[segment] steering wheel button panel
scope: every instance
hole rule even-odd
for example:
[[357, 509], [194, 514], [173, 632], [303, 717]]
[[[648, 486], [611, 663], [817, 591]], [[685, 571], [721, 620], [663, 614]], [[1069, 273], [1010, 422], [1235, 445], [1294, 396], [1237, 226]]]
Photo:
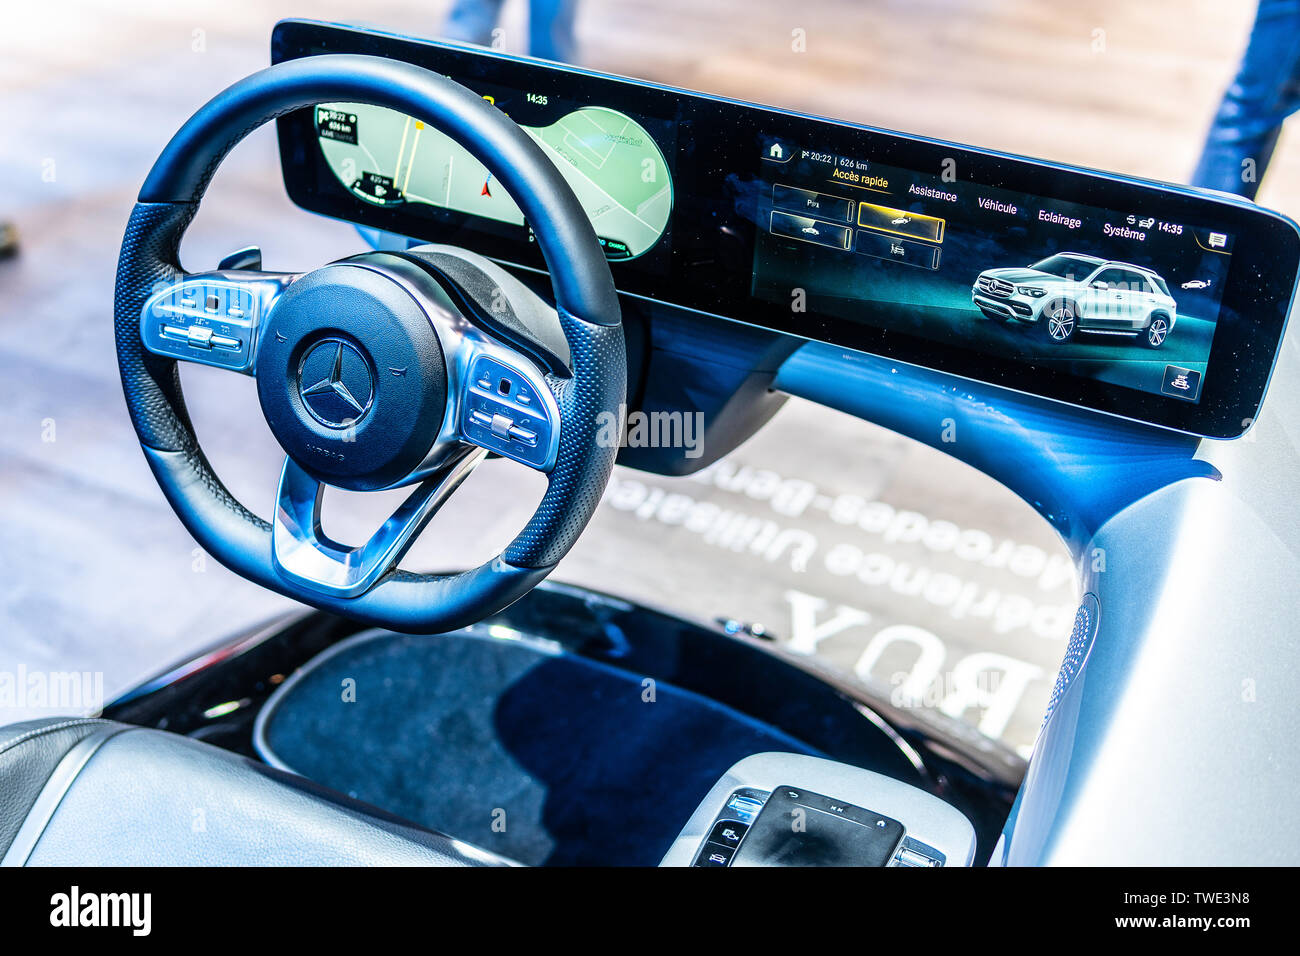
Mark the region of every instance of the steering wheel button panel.
[[141, 312], [141, 338], [148, 351], [172, 358], [216, 366], [239, 372], [250, 372], [254, 364], [258, 324], [280, 293], [294, 277], [268, 274], [213, 273], [193, 276], [159, 290], [146, 301]]
[[535, 468], [545, 470], [553, 460], [558, 442], [558, 410], [539, 372], [530, 372], [500, 360], [495, 354], [478, 354], [473, 360], [468, 378], [470, 385], [465, 396], [461, 433], [465, 439], [491, 451]]

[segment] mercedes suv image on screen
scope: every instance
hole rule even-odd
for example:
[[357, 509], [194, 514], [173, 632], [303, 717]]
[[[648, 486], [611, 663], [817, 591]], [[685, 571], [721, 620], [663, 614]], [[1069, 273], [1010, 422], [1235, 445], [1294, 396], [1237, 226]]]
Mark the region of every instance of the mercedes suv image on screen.
[[1110, 261], [1088, 255], [1069, 252], [1050, 256], [1025, 268], [996, 268], [980, 273], [971, 291], [972, 301], [985, 316], [1033, 323], [1054, 342], [1067, 343], [1077, 331], [1129, 334], [1153, 349], [1161, 346], [1174, 328], [1177, 317], [1176, 304], [1163, 277], [1152, 270], [1126, 262]]

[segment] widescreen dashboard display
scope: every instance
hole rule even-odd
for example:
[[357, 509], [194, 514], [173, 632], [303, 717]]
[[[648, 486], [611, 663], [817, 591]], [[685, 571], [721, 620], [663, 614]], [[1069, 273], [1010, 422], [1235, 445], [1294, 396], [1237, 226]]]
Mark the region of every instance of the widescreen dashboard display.
[[[448, 76], [489, 100], [524, 129], [561, 170], [594, 226], [621, 292], [1196, 434], [1232, 438], [1248, 429], [1264, 393], [1295, 289], [1300, 237], [1290, 221], [1242, 202], [764, 108], [479, 50], [309, 22], [285, 20], [274, 31], [273, 60], [340, 51], [403, 59]], [[282, 167], [290, 197], [306, 209], [424, 240], [458, 244], [527, 270], [546, 266], [518, 207], [475, 158], [420, 119], [357, 103], [324, 103], [279, 120]]]
[[1165, 219], [1146, 208], [1106, 209], [958, 180], [955, 162], [946, 173], [924, 174], [859, 157], [838, 155], [772, 137], [761, 166], [765, 188], [758, 199], [760, 228], [754, 260], [754, 295], [780, 303], [803, 297], [805, 308], [858, 320], [867, 315], [874, 325], [991, 354], [1014, 355], [1025, 362], [1193, 403], [1199, 401], [1233, 252], [1234, 237], [1228, 232]]

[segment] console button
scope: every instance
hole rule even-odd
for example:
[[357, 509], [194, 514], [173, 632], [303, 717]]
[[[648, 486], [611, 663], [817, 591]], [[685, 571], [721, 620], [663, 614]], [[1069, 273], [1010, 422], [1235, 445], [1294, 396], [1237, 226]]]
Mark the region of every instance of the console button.
[[902, 846], [898, 852], [897, 857], [897, 865], [901, 867], [937, 867], [941, 865], [939, 861], [906, 846]]
[[737, 792], [733, 794], [727, 805], [728, 810], [747, 825], [753, 820], [762, 809], [764, 804], [763, 799]]
[[728, 867], [736, 848], [709, 841], [704, 844], [694, 865], [698, 867]]
[[738, 846], [748, 828], [747, 824], [728, 820], [722, 820], [715, 825], [709, 837], [709, 842], [732, 847]]

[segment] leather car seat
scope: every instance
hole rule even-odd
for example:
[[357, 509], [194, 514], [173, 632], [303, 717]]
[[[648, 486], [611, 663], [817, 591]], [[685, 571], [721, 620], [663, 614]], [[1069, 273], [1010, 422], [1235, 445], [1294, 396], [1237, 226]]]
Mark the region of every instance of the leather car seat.
[[297, 777], [201, 742], [174, 734], [92, 718], [55, 718], [0, 727], [0, 865], [428, 865], [509, 865], [507, 860], [404, 821]]

